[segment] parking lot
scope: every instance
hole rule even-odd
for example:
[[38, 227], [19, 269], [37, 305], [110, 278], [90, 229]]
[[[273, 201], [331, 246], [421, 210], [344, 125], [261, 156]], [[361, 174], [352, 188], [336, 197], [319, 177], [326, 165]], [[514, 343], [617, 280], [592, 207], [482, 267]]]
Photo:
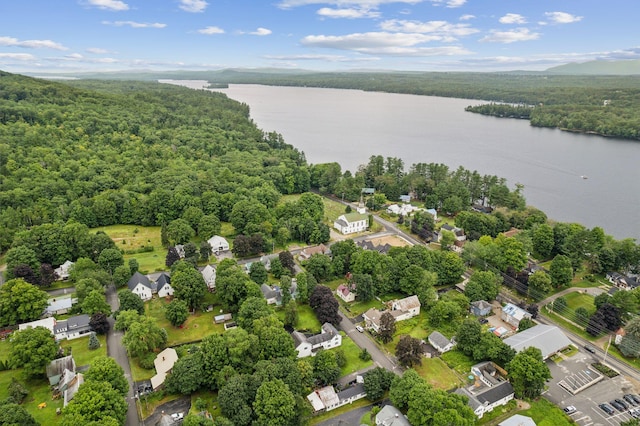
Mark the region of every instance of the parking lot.
[[[553, 377], [548, 384], [548, 389], [544, 396], [562, 408], [572, 406], [577, 410], [569, 416], [578, 424], [584, 426], [609, 426], [618, 425], [623, 421], [629, 420], [633, 416], [628, 411], [634, 407], [629, 404], [629, 408], [622, 412], [617, 410], [611, 415], [603, 411], [598, 405], [602, 403], [609, 403], [616, 398], [622, 399], [624, 394], [638, 394], [638, 389], [623, 376], [594, 380], [596, 375], [588, 368], [590, 364], [596, 361], [592, 354], [581, 352], [557, 364], [550, 360], [546, 361]], [[584, 389], [574, 394], [576, 389], [589, 385]]]

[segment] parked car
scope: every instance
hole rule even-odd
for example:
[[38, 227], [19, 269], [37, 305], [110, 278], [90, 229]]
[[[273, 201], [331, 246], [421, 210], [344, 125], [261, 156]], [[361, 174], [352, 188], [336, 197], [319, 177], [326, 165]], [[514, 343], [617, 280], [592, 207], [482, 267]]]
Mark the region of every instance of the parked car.
[[595, 348], [593, 346], [589, 345], [585, 345], [584, 348], [587, 351], [593, 354], [597, 353], [596, 352]]
[[629, 414], [634, 418], [640, 418], [640, 408], [634, 408], [630, 410], [629, 409]]
[[182, 420], [184, 417], [184, 413], [180, 412], [179, 413], [175, 413], [171, 414], [171, 418], [175, 421]]
[[361, 325], [357, 325], [356, 327], [357, 331], [361, 332], [362, 334], [364, 331], [363, 327], [359, 326]]
[[599, 404], [598, 407], [605, 412], [610, 415], [612, 415], [616, 412], [615, 411], [609, 404], [603, 403], [601, 404]]
[[631, 398], [632, 398], [635, 403], [640, 405], [640, 397], [638, 395], [634, 394], [626, 394]]
[[625, 411], [626, 410], [630, 407], [629, 406], [626, 402], [619, 398], [616, 398], [615, 401], [616, 402], [624, 407]]
[[484, 324], [488, 323], [488, 319], [486, 318], [479, 318], [479, 320], [480, 324]]
[[631, 394], [625, 394], [624, 396], [623, 394], [623, 399], [628, 403], [633, 406], [637, 405], [637, 402], [636, 402]]
[[563, 409], [563, 410], [565, 413], [569, 415], [574, 413], [578, 410], [573, 406], [568, 406]]
[[624, 406], [617, 401], [619, 400], [613, 400], [609, 402], [609, 404], [619, 411], [622, 412], [626, 411]]

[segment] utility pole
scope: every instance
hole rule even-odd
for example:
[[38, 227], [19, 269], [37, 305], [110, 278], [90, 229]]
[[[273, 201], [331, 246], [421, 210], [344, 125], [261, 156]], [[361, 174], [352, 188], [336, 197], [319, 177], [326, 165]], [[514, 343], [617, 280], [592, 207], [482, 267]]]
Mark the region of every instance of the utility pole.
[[608, 354], [608, 350], [609, 350], [611, 343], [612, 337], [610, 334], [609, 339], [609, 341], [607, 346], [605, 350], [605, 354], [604, 355], [602, 365], [606, 364], [606, 359]]

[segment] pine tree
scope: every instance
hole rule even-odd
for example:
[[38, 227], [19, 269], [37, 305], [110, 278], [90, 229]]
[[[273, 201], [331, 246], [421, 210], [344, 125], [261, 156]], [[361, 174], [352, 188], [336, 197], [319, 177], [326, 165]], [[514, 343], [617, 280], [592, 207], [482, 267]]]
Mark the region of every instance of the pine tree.
[[88, 344], [88, 349], [91, 350], [95, 350], [99, 348], [100, 347], [100, 343], [96, 335], [96, 333], [91, 333], [90, 338]]

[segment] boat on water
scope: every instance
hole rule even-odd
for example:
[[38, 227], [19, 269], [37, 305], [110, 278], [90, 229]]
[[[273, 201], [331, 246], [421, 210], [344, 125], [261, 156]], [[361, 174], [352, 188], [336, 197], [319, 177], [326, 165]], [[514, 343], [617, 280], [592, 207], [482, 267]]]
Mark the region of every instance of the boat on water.
[[588, 179], [588, 176], [584, 175], [579, 176], [583, 179]]

